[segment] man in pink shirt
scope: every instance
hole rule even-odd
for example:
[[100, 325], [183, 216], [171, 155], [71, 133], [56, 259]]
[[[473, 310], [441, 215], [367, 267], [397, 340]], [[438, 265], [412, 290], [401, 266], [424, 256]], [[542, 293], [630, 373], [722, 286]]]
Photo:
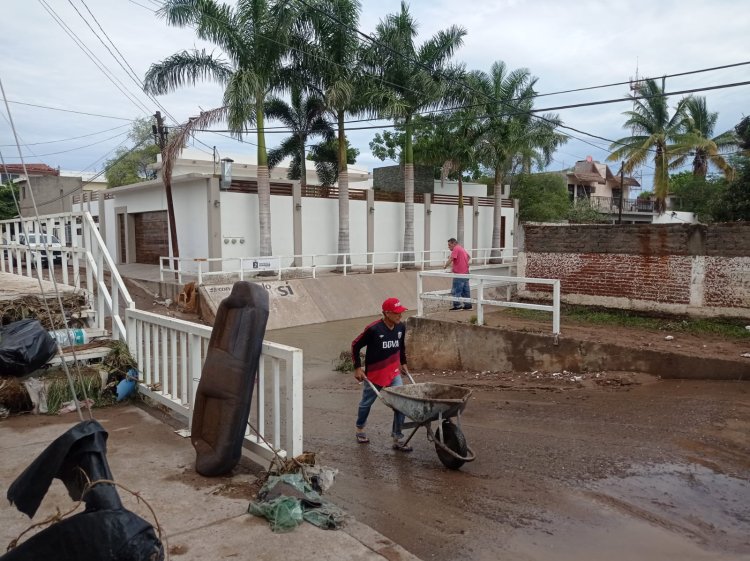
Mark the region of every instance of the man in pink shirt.
[[[468, 274], [470, 257], [464, 248], [459, 244], [455, 238], [448, 239], [448, 248], [452, 251], [446, 263], [444, 268], [450, 267], [453, 274]], [[454, 298], [470, 298], [469, 278], [453, 278], [451, 294]], [[462, 303], [458, 301], [454, 300], [451, 310], [458, 310], [463, 309], [468, 310], [472, 309], [471, 302], [466, 302]]]

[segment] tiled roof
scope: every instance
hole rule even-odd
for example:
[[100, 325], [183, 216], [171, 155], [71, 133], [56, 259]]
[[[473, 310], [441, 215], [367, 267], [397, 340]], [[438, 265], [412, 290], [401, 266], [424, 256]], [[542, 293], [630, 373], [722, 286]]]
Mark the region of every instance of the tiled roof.
[[[59, 176], [59, 170], [42, 163], [27, 163], [25, 167], [29, 175], [50, 175]], [[6, 164], [4, 167], [0, 165], [0, 172], [6, 173], [24, 175], [24, 166], [21, 164]]]

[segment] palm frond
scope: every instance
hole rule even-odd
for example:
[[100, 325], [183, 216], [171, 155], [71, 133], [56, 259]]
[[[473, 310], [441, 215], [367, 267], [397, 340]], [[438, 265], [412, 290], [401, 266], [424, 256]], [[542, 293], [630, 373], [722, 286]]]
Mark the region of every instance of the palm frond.
[[208, 53], [204, 50], [178, 52], [160, 62], [151, 65], [144, 79], [144, 89], [147, 93], [158, 95], [167, 93], [185, 85], [194, 85], [200, 80], [213, 79], [222, 84], [226, 84], [231, 78], [233, 70], [231, 66], [221, 58]]

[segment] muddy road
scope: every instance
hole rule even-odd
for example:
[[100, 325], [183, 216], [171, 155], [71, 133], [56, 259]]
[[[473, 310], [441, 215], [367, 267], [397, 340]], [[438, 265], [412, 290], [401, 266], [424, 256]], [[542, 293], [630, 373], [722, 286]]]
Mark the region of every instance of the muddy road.
[[362, 387], [350, 376], [333, 371], [332, 362], [369, 320], [359, 319], [267, 332], [267, 339], [303, 348], [305, 365], [305, 448], [317, 453], [320, 462], [341, 470], [329, 497], [352, 514], [423, 559], [440, 561], [505, 559], [549, 561], [674, 559], [682, 561], [750, 559], [750, 382], [714, 382], [663, 380], [633, 373], [607, 372], [589, 374], [569, 373], [419, 372], [417, 380], [466, 385], [474, 390], [463, 417], [464, 433], [478, 460], [454, 472], [444, 468], [422, 430], [413, 438], [414, 452], [407, 454], [390, 450], [391, 411], [379, 402], [374, 406], [367, 429], [371, 443], [360, 445], [354, 440], [354, 415]]

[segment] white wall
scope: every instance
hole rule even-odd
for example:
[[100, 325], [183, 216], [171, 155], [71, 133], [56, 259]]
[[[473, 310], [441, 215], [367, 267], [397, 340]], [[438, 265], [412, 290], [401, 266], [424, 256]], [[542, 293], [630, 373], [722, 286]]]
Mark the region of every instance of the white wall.
[[[441, 180], [434, 180], [434, 194], [445, 195], [449, 195], [458, 196], [458, 181], [446, 180], [441, 187]], [[487, 185], [482, 184], [463, 182], [462, 188], [464, 197], [478, 196], [481, 197], [487, 197]]]
[[[254, 194], [220, 191], [221, 256], [225, 258], [259, 257], [258, 196]], [[209, 195], [205, 177], [176, 184], [174, 200], [181, 258], [204, 258], [208, 256], [208, 215]], [[303, 197], [301, 201], [302, 255], [334, 254], [338, 252], [338, 199]], [[404, 221], [404, 203], [376, 201], [374, 216], [374, 251], [390, 254], [376, 256], [376, 263], [393, 262], [396, 258], [393, 252], [403, 251]], [[167, 209], [163, 186], [156, 184], [144, 188], [113, 192], [116, 198], [107, 200], [105, 205], [108, 248], [114, 256], [117, 240], [114, 208], [126, 206], [129, 214]], [[289, 266], [294, 255], [293, 234], [294, 199], [289, 196], [271, 196], [272, 251], [274, 255], [286, 257], [281, 266]], [[444, 259], [447, 238], [457, 237], [457, 205], [432, 204], [430, 243], [433, 261]], [[473, 250], [472, 225], [476, 218], [479, 226], [478, 248], [490, 248], [492, 239], [493, 207], [478, 207], [479, 216], [475, 217], [470, 203], [464, 206], [464, 247]], [[350, 252], [363, 255], [367, 250], [367, 231], [368, 209], [366, 201], [350, 200]], [[419, 258], [424, 248], [424, 204], [414, 203], [414, 249]], [[513, 208], [501, 208], [502, 216], [506, 216], [505, 247], [513, 247]], [[315, 263], [322, 265], [335, 263], [335, 258], [319, 259]], [[226, 268], [235, 268], [239, 263], [232, 263]]]

